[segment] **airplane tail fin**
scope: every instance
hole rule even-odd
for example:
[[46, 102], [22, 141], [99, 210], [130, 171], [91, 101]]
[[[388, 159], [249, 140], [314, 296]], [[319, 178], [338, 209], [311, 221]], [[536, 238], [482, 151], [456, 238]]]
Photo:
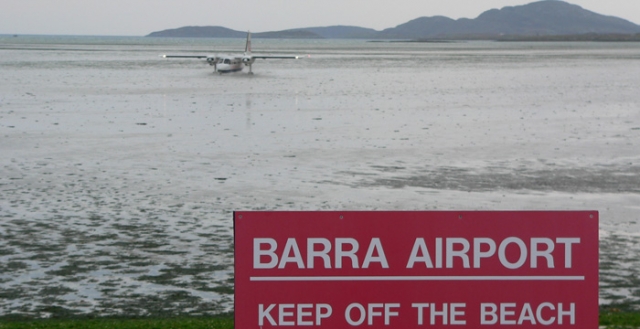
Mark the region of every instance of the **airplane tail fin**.
[[247, 37], [245, 50], [245, 54], [250, 54], [251, 52], [251, 32], [249, 31], [248, 30]]

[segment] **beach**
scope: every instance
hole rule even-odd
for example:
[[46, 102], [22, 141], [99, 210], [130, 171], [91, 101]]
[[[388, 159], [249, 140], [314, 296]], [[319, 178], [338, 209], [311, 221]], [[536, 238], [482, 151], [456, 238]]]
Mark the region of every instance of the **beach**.
[[83, 314], [136, 316], [170, 314], [202, 315], [233, 311], [233, 211], [246, 210], [598, 210], [600, 215], [600, 303], [640, 305], [640, 93], [640, 47], [637, 43], [487, 42], [428, 43], [369, 43], [363, 40], [254, 40], [253, 53], [302, 55], [300, 60], [256, 60], [253, 73], [219, 75], [202, 60], [162, 59], [161, 54], [205, 54], [208, 50], [228, 53], [244, 50], [244, 39], [165, 39], [124, 37], [22, 37], [0, 36], [0, 315], [17, 314], [40, 317]]

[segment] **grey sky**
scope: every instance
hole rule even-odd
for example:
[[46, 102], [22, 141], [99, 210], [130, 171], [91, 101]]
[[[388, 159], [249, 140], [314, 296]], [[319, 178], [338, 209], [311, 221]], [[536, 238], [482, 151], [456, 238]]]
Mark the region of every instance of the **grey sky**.
[[[353, 25], [381, 30], [401, 24], [418, 17], [442, 15], [456, 19], [461, 17], [474, 18], [485, 10], [525, 4], [534, 0], [400, 0], [396, 1], [380, 0], [246, 0], [242, 1], [200, 0], [111, 0], [104, 1], [88, 0], [3, 0], [0, 10], [0, 34], [57, 34], [80, 35], [145, 35], [154, 31], [190, 25], [217, 25], [239, 30], [249, 30], [260, 32], [303, 27], [341, 25]], [[636, 0], [572, 0], [568, 2], [598, 13], [620, 17], [640, 25], [640, 7]]]

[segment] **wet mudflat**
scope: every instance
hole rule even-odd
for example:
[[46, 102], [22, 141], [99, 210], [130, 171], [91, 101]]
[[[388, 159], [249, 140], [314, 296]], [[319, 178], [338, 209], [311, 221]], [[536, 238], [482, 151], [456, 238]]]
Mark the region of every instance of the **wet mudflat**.
[[169, 61], [158, 58], [161, 53], [203, 52], [214, 47], [228, 53], [243, 48], [243, 40], [154, 40], [139, 38], [35, 38], [28, 40], [0, 39], [0, 274], [0, 315], [21, 314], [41, 317], [56, 314], [138, 315], [209, 314], [233, 310], [233, 247], [232, 214], [233, 210], [447, 210], [540, 210], [591, 209], [600, 210], [601, 303], [640, 304], [640, 93], [640, 46], [632, 44], [562, 43], [530, 43], [374, 44], [361, 41], [304, 41], [254, 40], [254, 52], [311, 54], [311, 58], [295, 61], [261, 61], [254, 65], [254, 74], [217, 75], [203, 62], [184, 60]]

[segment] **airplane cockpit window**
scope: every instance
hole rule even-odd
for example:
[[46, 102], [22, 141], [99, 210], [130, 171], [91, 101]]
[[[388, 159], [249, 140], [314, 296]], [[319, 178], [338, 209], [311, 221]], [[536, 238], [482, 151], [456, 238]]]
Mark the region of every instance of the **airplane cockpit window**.
[[230, 60], [229, 59], [225, 59], [224, 62], [224, 64], [230, 64]]

